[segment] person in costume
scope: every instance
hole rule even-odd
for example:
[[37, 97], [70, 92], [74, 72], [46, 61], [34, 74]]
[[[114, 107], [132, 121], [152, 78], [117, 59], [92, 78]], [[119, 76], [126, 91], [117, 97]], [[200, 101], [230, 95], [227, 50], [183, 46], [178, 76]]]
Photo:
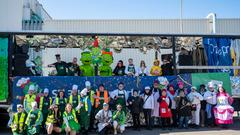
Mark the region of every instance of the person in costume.
[[112, 55], [107, 53], [108, 54], [102, 54], [101, 59], [102, 57], [102, 64], [99, 68], [100, 76], [112, 76], [112, 68], [109, 66], [113, 63], [113, 59]]
[[173, 85], [169, 85], [169, 88], [167, 92], [167, 96], [170, 98], [171, 102], [171, 108], [172, 118], [173, 124], [172, 122], [172, 127], [176, 128], [177, 126], [177, 119], [178, 121], [177, 114], [177, 110], [176, 109], [177, 107], [175, 99], [177, 97], [177, 93], [175, 92], [174, 87]]
[[23, 106], [20, 104], [18, 104], [17, 107], [17, 113], [14, 114], [13, 117], [11, 125], [11, 127], [13, 135], [25, 135], [26, 133], [26, 126], [25, 122], [27, 117], [27, 115], [24, 111]]
[[143, 103], [143, 110], [146, 126], [147, 130], [152, 130], [152, 125], [151, 123], [152, 119], [151, 115], [152, 111], [154, 108], [154, 98], [151, 91], [149, 86], [146, 86], [144, 92], [143, 97], [142, 95]]
[[124, 85], [121, 81], [118, 85], [118, 89], [114, 90], [111, 94], [112, 94], [111, 98], [115, 100], [115, 108], [116, 106], [116, 105], [120, 104], [121, 105], [123, 110], [125, 113], [126, 115], [126, 107], [128, 103], [127, 104], [128, 94], [126, 90], [124, 90]]
[[119, 105], [117, 105], [117, 110], [113, 112], [113, 120], [114, 134], [116, 135], [118, 130], [120, 130], [121, 135], [125, 130], [125, 125], [126, 117], [125, 113], [122, 109], [122, 107], [119, 103]]
[[156, 61], [155, 59], [152, 67], [151, 66], [150, 74], [153, 76], [161, 76], [162, 75], [162, 71], [160, 67], [160, 61], [156, 59]]
[[150, 75], [148, 67], [146, 65], [145, 61], [142, 60], [140, 63], [140, 66], [137, 70], [137, 71], [136, 75], [139, 76], [149, 76]]
[[192, 105], [192, 125], [193, 123], [195, 127], [198, 128], [200, 125], [200, 114], [201, 102], [203, 99], [202, 95], [198, 92], [196, 91], [197, 89], [194, 85], [192, 88], [191, 86], [191, 91], [188, 95], [188, 97]]
[[185, 91], [179, 91], [179, 95], [180, 99], [178, 106], [177, 104], [177, 108], [179, 115], [179, 126], [180, 130], [182, 128], [186, 128], [186, 129], [188, 128], [188, 124], [189, 120], [192, 115], [191, 110], [191, 104], [187, 97], [186, 96], [184, 92]]
[[76, 135], [76, 133], [80, 130], [80, 126], [77, 119], [75, 110], [73, 109], [71, 104], [68, 103], [66, 106], [65, 113], [64, 111], [63, 118], [63, 122], [62, 129], [65, 130], [66, 134], [75, 135]]
[[222, 84], [219, 84], [218, 86], [217, 101], [217, 105], [214, 107], [214, 111], [215, 121], [217, 125], [221, 125], [225, 128], [228, 125], [233, 123], [233, 119], [234, 109], [231, 105], [233, 103], [233, 99], [226, 91], [223, 87]]
[[103, 109], [102, 109], [96, 114], [95, 118], [98, 122], [98, 131], [99, 135], [107, 135], [109, 131], [110, 131], [112, 127], [111, 122], [112, 124], [112, 113], [109, 109], [109, 105], [106, 103], [103, 104]]
[[49, 91], [46, 87], [44, 90], [44, 96], [40, 98], [39, 108], [42, 113], [43, 117], [42, 126], [42, 128], [44, 128], [47, 116], [48, 116], [49, 108], [50, 107], [52, 103], [52, 99], [49, 95]]
[[66, 105], [68, 102], [66, 96], [65, 98], [65, 93], [64, 89], [62, 89], [58, 91], [58, 94], [53, 103], [54, 104], [58, 106], [59, 108], [58, 109], [60, 113], [60, 118], [62, 124], [63, 117], [63, 114], [65, 110]]
[[162, 120], [162, 123], [163, 129], [168, 128], [170, 128], [172, 115], [171, 109], [172, 103], [170, 97], [167, 96], [167, 90], [165, 89], [163, 89], [161, 95], [158, 100], [160, 108], [159, 113], [160, 111], [160, 116]]
[[40, 127], [43, 120], [42, 112], [38, 109], [38, 107], [37, 102], [32, 102], [31, 105], [32, 105], [32, 109], [29, 112], [25, 123], [27, 126], [27, 135], [39, 135], [40, 133]]
[[57, 105], [53, 104], [55, 105], [52, 105], [50, 106], [48, 116], [45, 123], [46, 125], [47, 134], [50, 135], [51, 135], [53, 131], [56, 133], [61, 133], [62, 129], [61, 128], [61, 122], [60, 118], [61, 120], [60, 116], [61, 114]]
[[201, 127], [205, 127], [206, 119], [206, 105], [207, 103], [205, 98], [204, 97], [205, 94], [207, 90], [206, 89], [204, 84], [201, 84], [200, 87], [199, 91], [200, 93], [203, 97], [204, 98], [201, 102], [200, 118], [200, 123]]
[[66, 76], [67, 75], [67, 71], [68, 67], [67, 63], [63, 61], [61, 61], [61, 57], [60, 54], [56, 54], [55, 57], [56, 55], [56, 60], [58, 61], [52, 64], [48, 65], [48, 67], [55, 67], [57, 71], [57, 76]]
[[125, 69], [126, 67], [124, 65], [122, 60], [119, 60], [116, 67], [114, 68], [113, 73], [114, 76], [124, 76], [125, 74]]
[[25, 109], [26, 113], [29, 113], [32, 107], [31, 108], [31, 104], [33, 101], [34, 103], [36, 99], [36, 95], [34, 94], [35, 86], [34, 85], [30, 85], [29, 87], [28, 94], [25, 95], [24, 100], [24, 105], [23, 103], [24, 107], [24, 111]]
[[161, 89], [159, 88], [159, 84], [160, 85], [158, 80], [155, 80], [153, 83], [153, 88], [151, 89], [154, 100], [154, 110], [153, 108], [151, 115], [152, 119], [151, 123], [153, 128], [155, 124], [155, 121], [159, 122], [157, 124], [160, 128], [161, 126], [161, 119], [159, 113], [159, 104], [158, 100], [161, 95]]
[[88, 129], [90, 125], [90, 119], [91, 111], [92, 107], [91, 102], [88, 96], [87, 95], [87, 91], [88, 91], [85, 87], [81, 92], [81, 97], [79, 105], [78, 105], [76, 110], [80, 110], [80, 120], [79, 122], [81, 126], [82, 133], [85, 135], [89, 134], [88, 133]]
[[133, 59], [131, 58], [129, 58], [128, 61], [129, 64], [126, 66], [125, 70], [125, 74], [129, 76], [135, 76], [137, 72], [137, 69], [133, 63]]
[[87, 52], [82, 52], [81, 55], [81, 59], [80, 59], [82, 63], [81, 67], [80, 65], [80, 69], [82, 72], [82, 76], [94, 76], [95, 73], [94, 70], [93, 66], [91, 65], [92, 63], [92, 57], [91, 53], [86, 51]]
[[133, 123], [134, 130], [136, 130], [140, 131], [140, 112], [142, 112], [143, 101], [141, 97], [139, 95], [138, 90], [134, 89], [132, 93], [132, 95], [133, 96], [129, 97], [128, 102], [130, 110], [132, 115]]
[[80, 109], [76, 110], [77, 107], [80, 103], [80, 97], [82, 96], [78, 95], [78, 86], [77, 85], [73, 85], [72, 88], [71, 94], [68, 99], [68, 103], [70, 103], [71, 104], [73, 109], [75, 110], [76, 114], [76, 116], [79, 122], [80, 122]]
[[206, 106], [207, 124], [208, 126], [212, 126], [212, 128], [215, 124], [215, 121], [213, 109], [217, 102], [217, 99], [216, 94], [217, 94], [214, 89], [214, 86], [212, 82], [209, 82], [208, 85], [208, 91], [205, 92], [204, 97], [203, 95], [205, 102], [206, 100]]

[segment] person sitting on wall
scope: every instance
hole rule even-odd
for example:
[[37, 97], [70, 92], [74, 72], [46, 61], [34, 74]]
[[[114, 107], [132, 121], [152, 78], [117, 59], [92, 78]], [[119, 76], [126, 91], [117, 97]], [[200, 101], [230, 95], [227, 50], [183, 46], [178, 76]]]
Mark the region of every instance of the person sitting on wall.
[[113, 71], [113, 75], [116, 76], [124, 76], [125, 74], [125, 67], [122, 60], [119, 60], [117, 64], [117, 65]]
[[67, 69], [68, 67], [66, 62], [62, 61], [61, 62], [61, 58], [60, 54], [56, 54], [55, 57], [56, 55], [56, 60], [58, 61], [52, 64], [48, 65], [48, 67], [55, 67], [57, 71], [57, 76], [66, 76], [67, 74]]
[[151, 66], [150, 74], [153, 76], [161, 76], [162, 74], [162, 69], [160, 67], [160, 62], [157, 58], [156, 61], [155, 59], [152, 67]]
[[77, 62], [77, 58], [75, 57], [74, 57], [72, 62], [68, 63], [68, 76], [81, 76], [81, 74], [82, 74], [79, 66]]

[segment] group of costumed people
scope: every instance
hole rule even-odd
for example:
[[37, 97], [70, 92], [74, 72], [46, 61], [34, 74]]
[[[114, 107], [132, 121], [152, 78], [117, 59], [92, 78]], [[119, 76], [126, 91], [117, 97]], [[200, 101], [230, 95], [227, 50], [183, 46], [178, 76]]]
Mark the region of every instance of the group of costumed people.
[[140, 113], [144, 113], [144, 118], [146, 129], [150, 130], [155, 126], [161, 127], [163, 129], [170, 129], [174, 127], [183, 128], [189, 128], [188, 125], [191, 124], [196, 128], [200, 127], [220, 125], [225, 127], [229, 124], [233, 124], [233, 116], [234, 110], [231, 105], [233, 100], [220, 83], [216, 90], [213, 83], [209, 82], [206, 89], [204, 85], [200, 85], [199, 92], [194, 85], [189, 93], [183, 83], [179, 81], [176, 87], [170, 84], [162, 87], [160, 80], [154, 80], [152, 87], [146, 86], [143, 91], [135, 89], [130, 93], [124, 89], [124, 84], [120, 82], [116, 90], [110, 91], [106, 90], [103, 84], [99, 85], [95, 92], [91, 87], [91, 83], [88, 81], [85, 82], [85, 88], [78, 94], [78, 86], [73, 84], [72, 88], [71, 95], [67, 97], [64, 90], [59, 90], [57, 97], [53, 99], [49, 95], [49, 91], [46, 87], [41, 97], [36, 96], [34, 85], [30, 85], [28, 93], [25, 96], [23, 104], [17, 104], [17, 111], [14, 115], [12, 121], [11, 126], [13, 134], [20, 135], [28, 134], [29, 135], [36, 135], [44, 131], [48, 134], [66, 132], [64, 133], [74, 135], [79, 133], [84, 134], [88, 134], [89, 129], [96, 129], [100, 135], [104, 135], [112, 132], [115, 134], [125, 132], [126, 121], [128, 110], [132, 116], [133, 124], [133, 128], [140, 131], [141, 123]]

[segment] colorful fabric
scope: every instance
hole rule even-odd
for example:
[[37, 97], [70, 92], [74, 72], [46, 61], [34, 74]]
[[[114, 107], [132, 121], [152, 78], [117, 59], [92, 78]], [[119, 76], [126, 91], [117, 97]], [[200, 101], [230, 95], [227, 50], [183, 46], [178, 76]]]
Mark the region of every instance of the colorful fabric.
[[219, 93], [217, 96], [217, 104], [214, 108], [214, 112], [215, 120], [216, 124], [232, 124], [233, 122], [233, 118], [234, 108], [231, 106], [230, 105], [233, 101], [231, 97], [226, 93]]

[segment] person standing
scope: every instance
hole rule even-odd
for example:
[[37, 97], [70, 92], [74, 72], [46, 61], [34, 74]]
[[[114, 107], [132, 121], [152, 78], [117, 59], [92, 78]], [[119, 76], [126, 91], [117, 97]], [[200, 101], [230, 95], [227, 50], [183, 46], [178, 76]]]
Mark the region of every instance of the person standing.
[[201, 127], [205, 127], [206, 119], [206, 103], [207, 105], [206, 100], [204, 97], [205, 93], [206, 93], [206, 89], [204, 84], [201, 84], [200, 86], [200, 90], [199, 91], [201, 95], [202, 95], [204, 99], [201, 101], [201, 106], [200, 115], [201, 113], [200, 119], [200, 123]]
[[88, 131], [90, 124], [90, 118], [92, 106], [91, 102], [88, 96], [87, 95], [87, 91], [88, 91], [85, 87], [81, 92], [81, 97], [79, 105], [77, 106], [77, 110], [81, 109], [80, 110], [80, 120], [79, 122], [81, 126], [82, 134], [87, 135], [88, 135]]
[[72, 87], [72, 91], [71, 94], [68, 99], [68, 103], [70, 103], [71, 104], [73, 109], [75, 110], [76, 116], [79, 122], [80, 122], [80, 109], [76, 110], [77, 107], [80, 103], [80, 95], [78, 95], [78, 86], [77, 85], [73, 85]]
[[122, 107], [122, 109], [125, 113], [126, 115], [126, 107], [128, 103], [127, 104], [128, 94], [126, 90], [124, 90], [124, 85], [121, 81], [118, 85], [118, 89], [117, 89], [112, 92], [112, 96], [111, 96], [115, 101], [115, 108], [116, 106], [116, 105], [120, 104]]
[[42, 113], [43, 116], [42, 127], [44, 130], [45, 123], [48, 115], [49, 109], [52, 103], [52, 99], [49, 95], [49, 91], [46, 87], [44, 90], [44, 96], [40, 98], [39, 108]]
[[35, 89], [35, 86], [34, 85], [30, 85], [29, 87], [28, 94], [25, 95], [24, 100], [24, 105], [23, 103], [24, 107], [24, 111], [25, 109], [26, 113], [29, 113], [32, 107], [31, 108], [31, 103], [35, 102], [36, 98], [36, 95], [33, 93]]
[[227, 124], [228, 125], [233, 123], [233, 119], [234, 109], [231, 105], [233, 102], [233, 98], [231, 97], [230, 96], [223, 87], [222, 84], [219, 84], [218, 87], [217, 100], [217, 104], [214, 108], [214, 111], [215, 121], [217, 125], [221, 125], [224, 127], [222, 128], [227, 128]]
[[137, 69], [133, 63], [133, 60], [134, 59], [130, 58], [128, 60], [129, 65], [128, 63], [128, 67], [127, 65], [125, 69], [125, 74], [129, 76], [135, 76], [137, 72]]
[[52, 64], [48, 65], [48, 67], [55, 67], [57, 71], [57, 76], [66, 76], [67, 75], [67, 71], [68, 67], [66, 62], [62, 61], [61, 62], [61, 58], [60, 54], [56, 54], [55, 57], [56, 55], [56, 60], [58, 61]]
[[129, 97], [128, 102], [130, 110], [132, 115], [133, 123], [134, 130], [136, 130], [140, 131], [140, 112], [142, 112], [143, 102], [142, 98], [139, 96], [138, 92], [139, 91], [135, 89], [134, 91], [133, 89], [132, 95], [133, 96]]
[[98, 131], [99, 135], [107, 135], [109, 131], [110, 131], [112, 127], [111, 122], [112, 124], [112, 113], [109, 109], [109, 105], [106, 103], [103, 104], [103, 109], [102, 109], [95, 115], [95, 119], [99, 122], [98, 125]]
[[193, 86], [192, 88], [191, 86], [191, 91], [188, 95], [189, 100], [191, 101], [192, 107], [192, 124], [196, 124], [194, 126], [197, 128], [199, 128], [200, 122], [200, 116], [201, 102], [203, 99], [202, 95], [196, 91], [197, 89], [197, 88]]
[[162, 123], [163, 129], [168, 128], [170, 129], [171, 123], [172, 114], [171, 111], [171, 104], [172, 106], [171, 99], [167, 96], [167, 92], [166, 89], [163, 89], [162, 92], [161, 97], [159, 97], [158, 101], [160, 105], [159, 105], [160, 107], [160, 111], [159, 109], [161, 120], [162, 118]]
[[213, 109], [217, 102], [216, 92], [215, 92], [213, 83], [211, 82], [209, 82], [208, 85], [208, 91], [205, 92], [204, 96], [204, 100], [206, 100], [206, 107], [207, 121], [207, 125], [213, 127], [215, 125], [215, 121]]
[[97, 114], [102, 108], [104, 103], [107, 103], [108, 104], [110, 99], [109, 94], [110, 93], [106, 90], [105, 89], [104, 85], [102, 84], [100, 84], [97, 91], [96, 90], [95, 101], [95, 114]]
[[53, 103], [54, 104], [58, 106], [59, 108], [58, 109], [60, 113], [60, 118], [62, 124], [63, 117], [63, 114], [65, 110], [66, 105], [68, 102], [67, 103], [67, 98], [65, 97], [65, 93], [64, 89], [62, 89], [58, 91], [58, 94]]
[[40, 133], [40, 128], [43, 118], [42, 113], [38, 108], [37, 102], [32, 102], [31, 105], [32, 105], [32, 109], [29, 112], [25, 123], [27, 126], [27, 135], [39, 135]]
[[115, 68], [113, 72], [113, 75], [116, 76], [124, 76], [125, 74], [125, 67], [122, 60], [119, 60], [116, 67]]
[[177, 126], [177, 119], [178, 121], [177, 114], [177, 110], [176, 109], [177, 107], [175, 99], [177, 97], [177, 93], [174, 89], [174, 86], [173, 85], [169, 85], [169, 90], [167, 92], [167, 96], [170, 98], [171, 102], [171, 108], [172, 116], [172, 120], [173, 124], [172, 122], [172, 127], [176, 128]]
[[66, 106], [66, 109], [63, 115], [63, 123], [62, 128], [65, 130], [66, 134], [75, 135], [76, 135], [76, 133], [80, 130], [80, 126], [77, 119], [75, 110], [73, 109], [71, 104], [68, 103]]
[[145, 120], [147, 130], [152, 130], [152, 126], [151, 122], [152, 120], [151, 115], [152, 111], [154, 108], [154, 98], [151, 91], [150, 92], [150, 87], [148, 86], [146, 86], [145, 89], [143, 96], [142, 95], [143, 101], [143, 109]]
[[27, 117], [27, 115], [24, 111], [23, 106], [20, 104], [18, 104], [17, 107], [17, 113], [14, 114], [13, 117], [11, 125], [11, 127], [13, 135], [25, 135], [26, 133], [26, 126], [25, 122]]
[[75, 57], [74, 57], [72, 62], [71, 62], [67, 64], [68, 68], [68, 76], [82, 76], [80, 68], [77, 62], [77, 58]]
[[187, 129], [188, 127], [188, 123], [190, 118], [192, 114], [191, 113], [191, 104], [187, 97], [186, 96], [184, 91], [179, 91], [179, 96], [180, 98], [178, 106], [177, 104], [177, 109], [179, 113], [179, 127], [180, 129], [184, 127], [185, 128]]
[[119, 105], [117, 105], [117, 110], [113, 112], [113, 119], [114, 135], [118, 134], [117, 133], [117, 130], [120, 130], [120, 132], [122, 135], [125, 130], [125, 125], [126, 117], [125, 113], [122, 109], [122, 107], [119, 103]]
[[161, 65], [162, 73], [163, 76], [166, 76], [173, 75], [173, 63], [168, 60], [169, 59], [164, 59], [163, 61], [163, 65]]
[[157, 80], [156, 79], [153, 83], [153, 87], [151, 91], [152, 91], [152, 93], [154, 101], [154, 108], [151, 113], [151, 118], [152, 116], [151, 124], [153, 128], [155, 124], [155, 119], [157, 119], [158, 125], [160, 128], [162, 125], [161, 120], [159, 112], [159, 104], [158, 100], [161, 95], [161, 89], [159, 87], [159, 81]]

